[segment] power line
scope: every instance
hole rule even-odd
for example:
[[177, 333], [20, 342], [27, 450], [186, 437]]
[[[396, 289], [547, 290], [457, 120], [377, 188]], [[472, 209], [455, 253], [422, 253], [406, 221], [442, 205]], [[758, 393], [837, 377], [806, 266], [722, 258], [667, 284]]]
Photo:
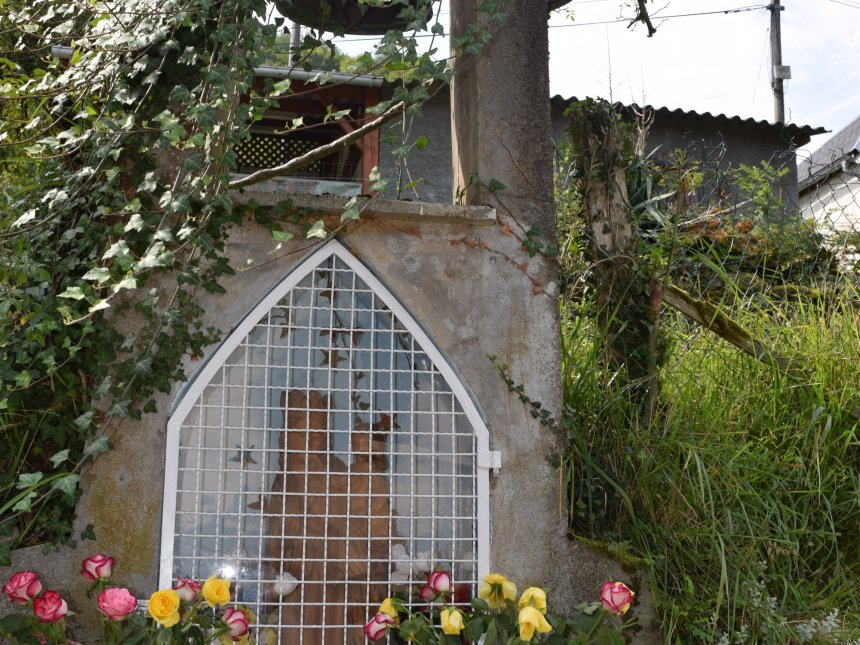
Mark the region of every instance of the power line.
[[[655, 21], [665, 21], [671, 19], [710, 15], [721, 14], [732, 14], [764, 9], [768, 9], [766, 5], [751, 5], [751, 6], [729, 9], [712, 11], [667, 15], [662, 16], [654, 14], [650, 17]], [[561, 25], [550, 25], [549, 28], [561, 28], [578, 27], [619, 23], [627, 23], [631, 22], [632, 18], [617, 18], [610, 20], [576, 23]]]
[[830, 2], [851, 8], [858, 9], [860, 9], [860, 5], [853, 3], [849, 2], [846, 0], [829, 0]]
[[[653, 15], [652, 19], [656, 21], [664, 21], [672, 19], [693, 17], [710, 15], [731, 14], [767, 9], [767, 5], [750, 5], [750, 6], [703, 12], [698, 12], [668, 15], [663, 16], [659, 15]], [[622, 23], [628, 23], [632, 20], [629, 18], [616, 18], [616, 19], [600, 21], [574, 23], [559, 25], [549, 25], [548, 29], [567, 28]], [[358, 38], [344, 38], [336, 42], [342, 42], [347, 43], [379, 40], [379, 37], [360, 37]], [[414, 38], [422, 38], [439, 37], [438, 35], [428, 34], [418, 34]], [[580, 0], [583, 2], [587, 1], [596, 2], [599, 0]]]

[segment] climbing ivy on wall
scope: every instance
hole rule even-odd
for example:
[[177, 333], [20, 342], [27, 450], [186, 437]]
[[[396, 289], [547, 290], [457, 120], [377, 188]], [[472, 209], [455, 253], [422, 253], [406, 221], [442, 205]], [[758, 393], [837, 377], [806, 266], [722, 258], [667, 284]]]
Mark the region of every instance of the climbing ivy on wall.
[[[136, 418], [155, 409], [155, 395], [183, 378], [182, 358], [199, 355], [220, 336], [218, 330], [204, 326], [194, 297], [199, 291], [222, 292], [221, 278], [233, 272], [223, 252], [229, 231], [249, 216], [271, 229], [274, 242], [289, 239], [297, 226], [309, 237], [325, 237], [330, 231], [323, 220], [292, 210], [288, 201], [271, 208], [234, 205], [229, 194], [235, 146], [277, 97], [290, 93], [290, 81], [268, 82], [263, 92], [253, 91], [253, 68], [269, 54], [286, 26], [264, 0], [98, 0], [83, 5], [71, 0], [0, 0], [0, 111], [0, 316], [0, 541], [0, 563], [8, 560], [9, 549], [46, 540], [70, 540], [81, 466], [108, 447], [107, 430], [121, 418]], [[445, 59], [416, 47], [415, 32], [428, 28], [439, 34], [430, 0], [404, 3], [403, 14], [411, 21], [408, 30], [386, 33], [371, 54], [356, 58], [356, 73], [410, 73], [391, 101], [380, 104], [377, 125], [422, 103], [450, 74]], [[476, 54], [489, 35], [478, 27], [457, 47]], [[299, 57], [317, 50], [325, 41], [313, 33], [295, 48]], [[503, 24], [503, 14], [488, 2], [489, 25]], [[353, 202], [340, 219], [347, 221], [360, 216]]]

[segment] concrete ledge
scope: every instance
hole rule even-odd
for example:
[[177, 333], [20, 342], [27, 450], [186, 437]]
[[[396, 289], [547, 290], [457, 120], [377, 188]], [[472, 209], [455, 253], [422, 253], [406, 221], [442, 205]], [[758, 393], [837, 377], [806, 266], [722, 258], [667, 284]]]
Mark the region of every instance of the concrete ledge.
[[[424, 202], [401, 201], [362, 196], [357, 198], [357, 204], [362, 217], [391, 220], [428, 220], [457, 222], [483, 226], [495, 224], [496, 218], [496, 209], [489, 206], [466, 206]], [[290, 194], [245, 189], [229, 191], [228, 195], [234, 203], [245, 204], [253, 201], [259, 204], [271, 206], [283, 201], [290, 200], [295, 208], [307, 208], [327, 216], [343, 214], [349, 197], [330, 195]]]

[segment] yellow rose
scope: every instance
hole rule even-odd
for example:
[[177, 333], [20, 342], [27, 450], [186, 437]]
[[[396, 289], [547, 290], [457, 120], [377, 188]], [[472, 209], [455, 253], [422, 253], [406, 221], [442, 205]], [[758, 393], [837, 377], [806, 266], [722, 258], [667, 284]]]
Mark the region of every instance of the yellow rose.
[[518, 621], [520, 637], [522, 641], [529, 642], [532, 640], [535, 630], [542, 634], [550, 632], [552, 628], [540, 611], [534, 607], [529, 606], [520, 610], [518, 617]]
[[213, 575], [204, 582], [202, 586], [202, 592], [204, 598], [211, 608], [216, 605], [226, 605], [230, 600], [230, 581], [218, 578]]
[[150, 615], [160, 624], [165, 627], [171, 627], [179, 621], [179, 612], [180, 598], [176, 591], [171, 589], [155, 591], [150, 597], [147, 608]]
[[378, 613], [386, 614], [394, 619], [395, 624], [399, 624], [398, 612], [391, 598], [389, 597], [384, 600], [381, 604], [378, 610]]
[[522, 594], [518, 604], [520, 608], [531, 606], [541, 611], [541, 613], [546, 614], [547, 602], [547, 598], [543, 589], [535, 587], [528, 587]]
[[507, 580], [504, 576], [497, 574], [488, 574], [485, 578], [485, 584], [482, 584], [479, 590], [479, 597], [486, 600], [491, 608], [500, 608], [505, 606], [505, 600], [515, 601], [517, 591], [516, 586], [513, 582]]
[[465, 628], [465, 622], [463, 613], [459, 609], [453, 608], [445, 608], [440, 613], [440, 620], [443, 633], [447, 635], [459, 635], [461, 631]]

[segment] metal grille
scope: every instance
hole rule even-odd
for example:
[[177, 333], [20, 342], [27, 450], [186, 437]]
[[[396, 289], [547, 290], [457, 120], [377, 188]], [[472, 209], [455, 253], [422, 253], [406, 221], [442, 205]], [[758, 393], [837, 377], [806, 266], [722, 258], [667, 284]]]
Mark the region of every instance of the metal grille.
[[380, 282], [340, 244], [333, 241], [310, 257], [261, 303], [203, 367], [182, 398], [169, 424], [161, 582], [164, 587], [179, 575], [204, 578], [215, 573], [235, 579], [236, 601], [252, 609], [267, 640], [283, 643], [364, 643], [362, 627], [385, 596], [397, 594], [412, 601], [432, 568], [449, 570], [467, 599], [486, 568], [488, 483], [484, 460], [488, 432], [467, 393], [437, 349]]

